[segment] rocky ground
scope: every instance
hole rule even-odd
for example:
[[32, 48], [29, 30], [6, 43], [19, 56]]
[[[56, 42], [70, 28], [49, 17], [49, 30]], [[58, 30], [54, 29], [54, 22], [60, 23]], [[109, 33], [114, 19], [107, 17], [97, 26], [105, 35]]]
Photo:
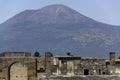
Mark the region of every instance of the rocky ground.
[[73, 77], [67, 76], [61, 76], [57, 77], [43, 78], [39, 80], [120, 80], [120, 76], [109, 76], [111, 75], [107, 76], [109, 75], [105, 75], [103, 76], [71, 76]]

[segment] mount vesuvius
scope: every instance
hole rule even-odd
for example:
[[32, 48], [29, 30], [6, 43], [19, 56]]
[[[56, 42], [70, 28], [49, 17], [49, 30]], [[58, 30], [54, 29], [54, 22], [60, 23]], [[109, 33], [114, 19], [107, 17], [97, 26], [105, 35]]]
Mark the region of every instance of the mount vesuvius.
[[120, 26], [115, 26], [98, 22], [90, 18], [85, 16], [74, 10], [64, 5], [58, 4], [53, 4], [55, 5], [50, 5], [37, 10], [26, 10], [14, 16], [0, 25], [0, 52], [9, 51], [26, 51], [33, 52], [38, 51], [41, 53], [45, 53], [43, 52], [49, 51], [55, 54], [64, 54], [67, 52], [72, 52], [73, 56], [75, 54], [83, 56], [90, 56], [103, 57], [107, 56], [110, 51], [120, 52]]

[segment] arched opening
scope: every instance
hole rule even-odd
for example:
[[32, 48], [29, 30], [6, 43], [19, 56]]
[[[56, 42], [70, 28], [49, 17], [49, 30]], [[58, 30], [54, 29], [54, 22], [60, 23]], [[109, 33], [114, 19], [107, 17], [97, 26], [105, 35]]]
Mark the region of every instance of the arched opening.
[[27, 70], [27, 66], [25, 65], [21, 62], [16, 61], [18, 62], [13, 62], [8, 68], [8, 80], [27, 80], [28, 78]]

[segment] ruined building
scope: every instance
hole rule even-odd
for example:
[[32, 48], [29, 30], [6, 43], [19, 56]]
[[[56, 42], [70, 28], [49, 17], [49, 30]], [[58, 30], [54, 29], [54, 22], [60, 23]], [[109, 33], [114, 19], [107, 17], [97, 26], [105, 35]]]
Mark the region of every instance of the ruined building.
[[116, 59], [115, 54], [115, 52], [110, 52], [109, 57], [109, 59], [103, 59], [88, 57], [83, 57], [70, 55], [64, 56], [53, 56], [53, 54], [49, 52], [46, 52], [44, 57], [34, 57], [30, 54], [32, 53], [24, 52], [5, 52], [0, 54], [0, 80], [34, 80], [38, 79], [38, 80], [42, 77], [57, 76], [65, 76], [63, 75], [71, 76], [88, 75], [119, 75], [120, 73], [120, 59]]
[[115, 54], [115, 52], [110, 52], [110, 56], [108, 60], [106, 60], [106, 65], [109, 70], [109, 73], [112, 74], [120, 74], [120, 59], [118, 59], [120, 58], [116, 59]]

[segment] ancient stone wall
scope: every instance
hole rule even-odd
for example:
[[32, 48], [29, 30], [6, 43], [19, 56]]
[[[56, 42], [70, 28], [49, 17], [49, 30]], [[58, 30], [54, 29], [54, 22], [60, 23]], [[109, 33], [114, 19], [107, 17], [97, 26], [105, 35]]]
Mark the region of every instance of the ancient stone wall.
[[107, 70], [105, 63], [105, 59], [89, 58], [82, 58], [81, 61], [81, 66], [83, 70], [83, 74], [86, 75], [102, 75], [106, 73], [106, 68]]
[[[31, 77], [35, 77], [36, 73], [36, 65], [35, 67], [36, 62], [34, 58], [16, 58], [12, 57], [14, 58], [10, 57], [9, 58], [7, 57], [0, 57], [0, 74], [3, 76], [0, 77], [1, 79], [4, 78], [7, 80], [8, 80], [9, 72], [8, 73], [9, 70], [8, 69], [11, 64], [18, 61], [21, 62], [27, 66], [28, 70], [28, 78]], [[21, 67], [21, 69], [22, 69], [22, 68]]]
[[4, 52], [0, 54], [0, 57], [31, 57], [32, 56], [30, 52]]

